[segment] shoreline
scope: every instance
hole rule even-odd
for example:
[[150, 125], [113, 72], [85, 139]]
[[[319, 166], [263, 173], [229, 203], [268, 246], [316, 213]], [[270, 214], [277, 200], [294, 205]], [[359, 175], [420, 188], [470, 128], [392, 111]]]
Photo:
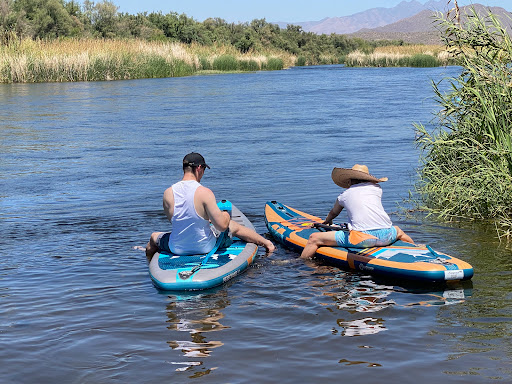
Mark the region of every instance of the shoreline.
[[192, 75], [200, 71], [217, 71], [222, 72], [235, 71], [276, 70], [295, 65], [295, 56], [282, 52], [269, 50], [264, 52], [241, 54], [234, 47], [224, 46], [215, 46], [207, 47], [191, 44], [160, 42], [150, 42], [134, 39], [126, 40], [74, 39], [47, 41], [25, 39], [6, 46], [0, 46], [0, 83], [30, 83], [55, 82], [100, 81], [151, 78], [182, 77]]
[[[233, 47], [227, 46], [205, 46], [194, 44], [159, 42], [151, 42], [139, 40], [66, 39], [49, 41], [25, 39], [0, 47], [0, 84], [19, 83], [103, 81], [156, 78], [181, 77], [195, 75], [254, 72], [265, 70], [280, 70], [297, 66], [306, 66], [302, 57], [280, 50], [269, 50], [242, 54]], [[324, 56], [318, 65], [343, 64], [347, 66], [370, 67], [420, 67], [445, 66], [449, 61], [438, 58], [445, 54], [442, 46], [412, 46], [396, 47], [380, 47], [371, 53], [353, 52], [342, 58], [331, 56]]]

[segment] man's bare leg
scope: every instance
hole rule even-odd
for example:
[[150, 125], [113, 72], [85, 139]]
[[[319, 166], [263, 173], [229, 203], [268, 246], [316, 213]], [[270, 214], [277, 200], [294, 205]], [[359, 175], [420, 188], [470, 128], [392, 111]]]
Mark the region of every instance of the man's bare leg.
[[305, 247], [300, 257], [301, 258], [309, 258], [313, 257], [317, 250], [321, 246], [336, 246], [337, 244], [335, 237], [336, 231], [332, 231], [328, 232], [316, 232], [311, 234]]
[[401, 240], [408, 243], [415, 244], [412, 238], [406, 234], [405, 233], [404, 231], [397, 226], [395, 226], [395, 228], [397, 231], [397, 240]]
[[157, 241], [158, 237], [162, 232], [155, 232], [153, 233], [152, 233], [149, 241], [146, 246], [145, 250], [148, 263], [149, 263], [154, 255], [159, 249], [157, 245]]
[[254, 243], [260, 246], [264, 246], [268, 253], [272, 253], [275, 249], [274, 244], [269, 240], [260, 235], [251, 229], [237, 223], [238, 222], [230, 221], [229, 228], [233, 236], [235, 236], [247, 242]]

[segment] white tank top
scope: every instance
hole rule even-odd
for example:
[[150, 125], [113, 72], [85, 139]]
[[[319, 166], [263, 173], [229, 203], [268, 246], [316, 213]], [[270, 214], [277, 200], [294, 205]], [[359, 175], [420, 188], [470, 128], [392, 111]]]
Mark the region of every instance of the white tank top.
[[180, 255], [204, 254], [210, 252], [215, 245], [216, 239], [211, 229], [208, 221], [198, 215], [194, 205], [194, 199], [195, 193], [200, 184], [194, 180], [176, 182], [172, 187], [174, 198], [174, 210], [171, 222], [172, 224], [172, 231], [169, 240], [169, 249], [174, 253]]

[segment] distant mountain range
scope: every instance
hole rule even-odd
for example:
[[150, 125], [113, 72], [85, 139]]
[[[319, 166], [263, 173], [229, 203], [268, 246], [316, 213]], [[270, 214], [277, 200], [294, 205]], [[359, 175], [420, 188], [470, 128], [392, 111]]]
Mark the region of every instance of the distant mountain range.
[[[383, 39], [394, 40], [401, 40], [411, 43], [440, 44], [439, 34], [434, 25], [432, 16], [437, 12], [444, 12], [448, 10], [446, 0], [435, 1], [431, 0], [423, 4], [415, 0], [410, 1], [404, 1], [392, 8], [375, 8], [349, 16], [339, 17], [330, 17], [317, 21], [290, 23], [276, 23], [285, 28], [287, 24], [300, 25], [304, 31], [320, 34], [343, 34], [370, 40], [379, 40]], [[485, 14], [489, 10], [497, 15], [505, 26], [512, 30], [511, 14], [501, 7], [487, 7], [480, 4], [473, 4], [479, 14]], [[471, 6], [460, 7], [462, 15], [467, 14]]]
[[[382, 7], [374, 8], [348, 16], [340, 17], [327, 17], [319, 21], [295, 22], [292, 24], [302, 26], [304, 31], [320, 34], [329, 34], [333, 33], [340, 34], [348, 34], [356, 32], [364, 28], [374, 28], [384, 26], [414, 15], [424, 10], [442, 10], [446, 5], [446, 0], [435, 1], [431, 0], [424, 4], [415, 0], [410, 1], [403, 1], [393, 8], [386, 8]], [[281, 22], [277, 24], [284, 28], [289, 23], [285, 23]]]

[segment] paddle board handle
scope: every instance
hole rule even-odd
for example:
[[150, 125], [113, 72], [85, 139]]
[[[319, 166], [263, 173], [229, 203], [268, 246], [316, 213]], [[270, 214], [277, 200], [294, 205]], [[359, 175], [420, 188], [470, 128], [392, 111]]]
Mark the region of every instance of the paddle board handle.
[[217, 205], [221, 211], [227, 211], [231, 218], [232, 214], [232, 204], [230, 201], [226, 200], [220, 200]]
[[436, 253], [438, 252], [436, 252], [428, 245], [426, 245], [426, 247], [434, 256], [439, 257], [439, 254]]

